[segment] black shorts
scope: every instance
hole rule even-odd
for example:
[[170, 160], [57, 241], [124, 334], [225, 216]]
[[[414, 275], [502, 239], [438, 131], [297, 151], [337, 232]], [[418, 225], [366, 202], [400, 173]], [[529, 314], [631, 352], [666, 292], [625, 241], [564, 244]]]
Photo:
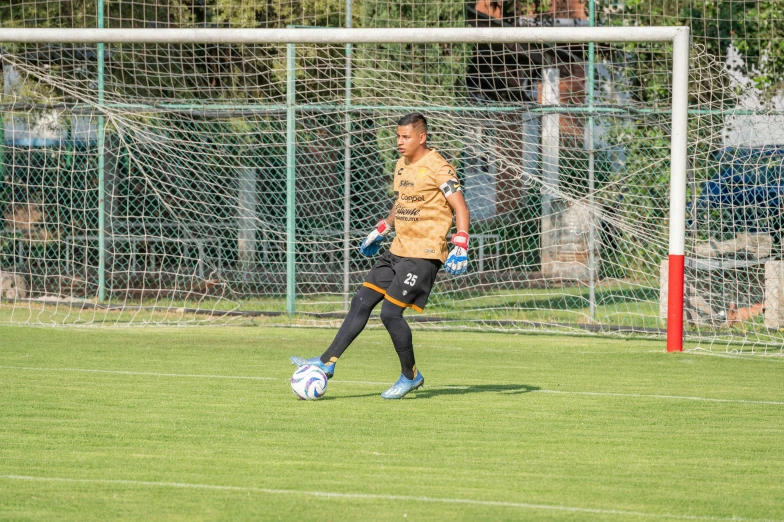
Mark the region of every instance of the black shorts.
[[426, 305], [430, 292], [435, 282], [437, 273], [441, 266], [441, 260], [398, 257], [387, 250], [380, 257], [374, 266], [367, 275], [363, 285], [383, 294], [387, 300], [401, 307], [410, 307], [421, 313]]

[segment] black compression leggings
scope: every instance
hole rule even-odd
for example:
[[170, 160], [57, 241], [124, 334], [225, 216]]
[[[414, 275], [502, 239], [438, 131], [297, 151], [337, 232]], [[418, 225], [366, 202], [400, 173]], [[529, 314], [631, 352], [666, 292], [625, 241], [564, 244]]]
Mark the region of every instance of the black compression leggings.
[[380, 317], [391, 337], [393, 344], [401, 363], [401, 371], [406, 378], [413, 379], [415, 373], [414, 369], [415, 363], [411, 329], [403, 316], [404, 308], [385, 300], [382, 306]]
[[364, 328], [369, 318], [370, 314], [375, 307], [383, 298], [383, 294], [364, 286], [359, 289], [352, 300], [350, 309], [335, 338], [330, 346], [321, 356], [321, 360], [324, 364], [328, 362], [333, 358], [339, 358]]
[[[338, 359], [364, 328], [372, 311], [384, 297], [381, 293], [363, 286], [355, 295], [352, 300], [350, 309], [330, 347], [321, 356], [321, 362], [326, 363]], [[403, 315], [405, 309], [389, 301], [383, 301], [380, 318], [389, 333], [400, 360], [402, 373], [411, 380], [414, 376], [414, 369], [415, 363], [411, 330]]]

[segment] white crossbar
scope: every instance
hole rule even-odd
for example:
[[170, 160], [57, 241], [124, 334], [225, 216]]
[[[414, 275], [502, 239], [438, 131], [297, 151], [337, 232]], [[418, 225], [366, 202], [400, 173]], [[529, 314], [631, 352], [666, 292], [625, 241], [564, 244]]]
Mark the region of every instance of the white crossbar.
[[606, 28], [448, 28], [416, 29], [408, 28], [380, 29], [304, 28], [282, 29], [105, 29], [83, 28], [62, 29], [52, 28], [29, 29], [25, 28], [0, 28], [0, 42], [11, 43], [121, 43], [176, 44], [211, 43], [261, 44], [307, 43], [311, 44], [412, 43], [537, 43], [665, 42], [673, 41], [678, 34], [689, 31], [688, 27], [610, 27]]

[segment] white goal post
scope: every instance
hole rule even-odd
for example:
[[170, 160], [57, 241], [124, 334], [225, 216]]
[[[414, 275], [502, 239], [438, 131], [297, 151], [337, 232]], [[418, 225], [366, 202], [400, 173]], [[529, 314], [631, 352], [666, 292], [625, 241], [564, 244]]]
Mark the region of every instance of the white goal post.
[[[683, 342], [684, 300], [684, 257], [685, 253], [688, 87], [690, 32], [688, 27], [611, 27], [575, 28], [504, 28], [362, 29], [320, 28], [264, 29], [50, 29], [0, 28], [0, 43], [59, 43], [104, 44], [127, 43], [150, 44], [363, 44], [409, 43], [413, 44], [466, 43], [500, 44], [511, 43], [591, 43], [656, 42], [672, 44], [672, 76], [670, 176], [669, 203], [669, 263], [667, 341], [667, 351], [681, 351]], [[294, 242], [293, 231], [289, 231], [286, 241], [292, 253]]]

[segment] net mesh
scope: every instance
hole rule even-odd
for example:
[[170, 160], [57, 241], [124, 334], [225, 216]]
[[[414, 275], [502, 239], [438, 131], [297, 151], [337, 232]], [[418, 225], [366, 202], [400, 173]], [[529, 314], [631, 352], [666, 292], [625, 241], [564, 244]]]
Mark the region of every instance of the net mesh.
[[[128, 325], [221, 323], [251, 316], [269, 324], [336, 324], [373, 260], [360, 256], [357, 245], [391, 205], [396, 121], [403, 114], [418, 110], [429, 118], [431, 144], [456, 166], [473, 216], [469, 274], [454, 279], [441, 274], [423, 315], [411, 316], [421, 327], [538, 330], [661, 336], [665, 333], [672, 50], [667, 44], [596, 44], [593, 82], [587, 81], [589, 46], [552, 44], [324, 45], [49, 45], [2, 45], [3, 113], [0, 267], [3, 286], [3, 323]], [[777, 53], [769, 44], [783, 22], [760, 1], [757, 14], [768, 26], [737, 19], [744, 2], [648, 2], [597, 4], [598, 25], [690, 25], [694, 33], [690, 67], [687, 213], [686, 336], [704, 349], [781, 354], [784, 323], [784, 273], [780, 243], [783, 160]], [[228, 27], [345, 26], [345, 2], [218, 2], [111, 2], [103, 20], [107, 27]], [[519, 2], [365, 2], [353, 8], [354, 27], [441, 27], [588, 24], [585, 6]], [[95, 4], [27, 1], [0, 8], [1, 27], [94, 27], [97, 23]], [[293, 253], [286, 245], [292, 226], [296, 237]], [[294, 96], [294, 120], [288, 119], [289, 96]], [[286, 294], [293, 277], [296, 295]], [[287, 188], [293, 163], [293, 192]], [[716, 35], [707, 21], [719, 21]]]

